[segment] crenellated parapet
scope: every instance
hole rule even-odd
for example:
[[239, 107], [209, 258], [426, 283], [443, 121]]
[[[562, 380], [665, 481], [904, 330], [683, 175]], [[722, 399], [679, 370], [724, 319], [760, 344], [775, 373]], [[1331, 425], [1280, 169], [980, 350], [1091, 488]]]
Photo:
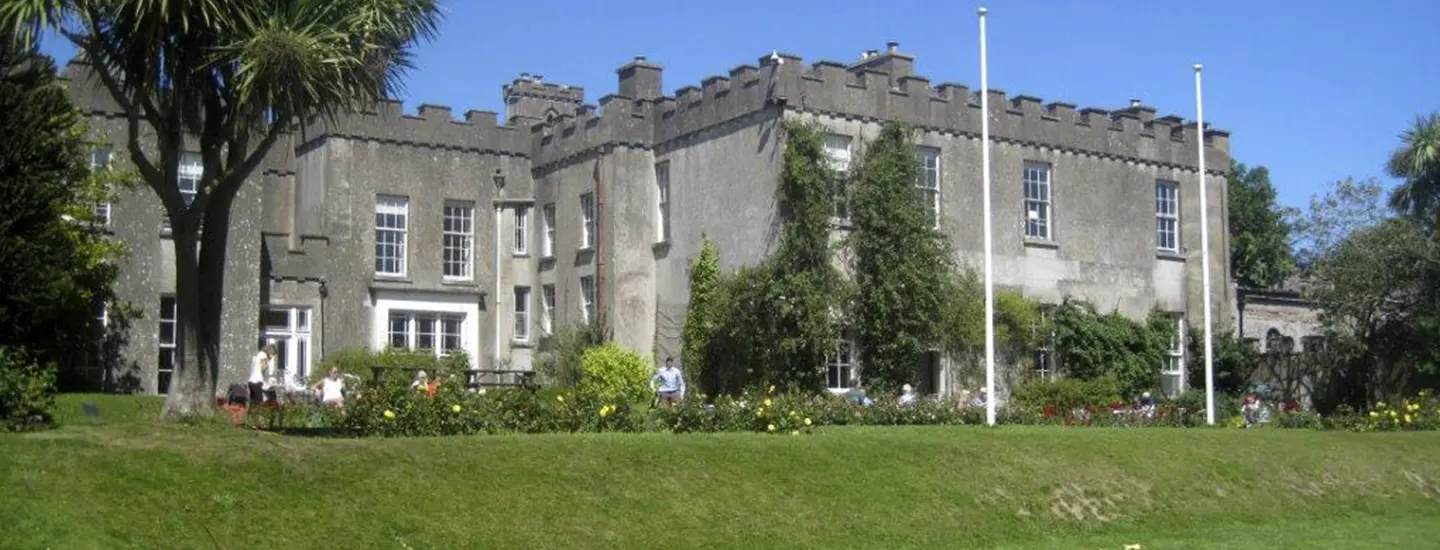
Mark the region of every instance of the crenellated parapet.
[[[853, 119], [902, 121], [922, 130], [978, 136], [981, 130], [981, 104], [979, 93], [964, 85], [948, 83], [933, 85], [927, 77], [908, 74], [910, 64], [886, 62], [891, 56], [901, 63], [914, 59], [896, 52], [892, 43], [890, 53], [867, 52], [860, 62], [851, 64], [821, 60], [806, 66], [799, 56], [775, 55], [779, 61], [762, 62], [773, 95], [791, 107], [803, 111]], [[1202, 139], [1194, 122], [1175, 115], [1156, 117], [1156, 110], [1135, 100], [1125, 109], [1079, 108], [1069, 103], [1049, 102], [1030, 95], [1007, 96], [1002, 90], [989, 90], [990, 131], [994, 139], [1024, 145], [1038, 145], [1100, 156], [1190, 167], [1198, 165], [1197, 140]], [[1207, 151], [1207, 168], [1223, 171], [1228, 164], [1229, 132], [1207, 127], [1203, 137]], [[903, 72], [887, 72], [876, 67], [899, 66]]]
[[[860, 120], [894, 120], [909, 123], [921, 130], [978, 137], [981, 130], [981, 102], [978, 91], [960, 83], [932, 83], [929, 78], [913, 74], [914, 58], [898, 51], [898, 43], [891, 42], [887, 51], [870, 50], [855, 63], [821, 60], [807, 65], [800, 56], [776, 52], [760, 58], [757, 65], [742, 65], [676, 90], [671, 96], [653, 94], [661, 86], [661, 68], [640, 57], [618, 70], [620, 93], [602, 98], [599, 112], [583, 106], [531, 129], [537, 168], [611, 144], [663, 148], [667, 142], [730, 122], [774, 105], [811, 113]], [[1176, 115], [1156, 116], [1156, 110], [1135, 100], [1122, 109], [1084, 107], [991, 89], [989, 93], [990, 130], [994, 140], [1026, 146], [1037, 146], [1095, 156], [1181, 167], [1196, 167], [1200, 134], [1194, 123]], [[1209, 168], [1220, 173], [1228, 166], [1229, 132], [1207, 127], [1203, 135]]]
[[563, 115], [546, 124], [536, 125], [532, 130], [532, 142], [535, 152], [534, 163], [537, 168], [587, 154], [595, 149], [610, 146], [654, 147], [698, 131], [717, 126], [765, 108], [768, 96], [764, 78], [769, 71], [754, 65], [741, 65], [730, 69], [726, 75], [712, 75], [702, 80], [698, 86], [685, 86], [675, 91], [673, 95], [658, 95], [650, 92], [660, 87], [660, 67], [649, 63], [642, 57], [618, 70], [620, 82], [618, 89], [652, 97], [631, 97], [621, 94], [614, 94], [601, 98], [598, 112], [592, 106], [582, 106], [572, 115]]
[[467, 110], [463, 120], [456, 120], [449, 106], [422, 104], [415, 115], [405, 114], [400, 101], [384, 100], [363, 111], [343, 114], [333, 121], [316, 120], [305, 133], [310, 141], [329, 136], [417, 147], [501, 155], [529, 156], [529, 149], [522, 130], [498, 124], [497, 112]]

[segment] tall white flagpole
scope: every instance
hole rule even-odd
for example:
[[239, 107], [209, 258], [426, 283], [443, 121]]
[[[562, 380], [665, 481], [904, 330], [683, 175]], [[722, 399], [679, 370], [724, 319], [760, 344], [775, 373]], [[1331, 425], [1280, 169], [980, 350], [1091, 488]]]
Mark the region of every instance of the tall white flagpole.
[[993, 281], [993, 257], [991, 207], [991, 183], [988, 82], [988, 56], [986, 22], [987, 9], [982, 7], [978, 9], [979, 21], [981, 89], [980, 93], [982, 120], [981, 129], [984, 257], [985, 331], [986, 420], [988, 425], [996, 425], [994, 304]]
[[1195, 76], [1195, 84], [1197, 139], [1200, 204], [1202, 271], [1202, 285], [1203, 303], [1205, 380], [1206, 400], [1206, 420], [1209, 425], [1215, 425], [1214, 374], [1212, 327], [1211, 281], [1210, 270], [1208, 190], [1206, 173], [1202, 84], [1203, 65], [1196, 63], [1193, 67]]

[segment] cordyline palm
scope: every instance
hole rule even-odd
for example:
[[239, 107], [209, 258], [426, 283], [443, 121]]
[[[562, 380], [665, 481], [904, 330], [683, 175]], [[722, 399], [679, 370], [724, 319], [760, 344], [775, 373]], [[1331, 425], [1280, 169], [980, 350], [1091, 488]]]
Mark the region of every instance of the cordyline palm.
[[[73, 43], [92, 65], [96, 77], [128, 117], [128, 156], [162, 203], [172, 228], [176, 261], [176, 293], [181, 333], [180, 355], [165, 408], [167, 415], [208, 414], [217, 382], [221, 311], [229, 212], [235, 196], [276, 143], [297, 124], [362, 108], [397, 91], [415, 44], [434, 36], [440, 20], [438, 0], [5, 0], [0, 3], [0, 29], [34, 40], [47, 28]], [[187, 137], [198, 143], [204, 169], [197, 193], [188, 206], [176, 185], [178, 161]]]
[[1390, 158], [1387, 164], [1387, 171], [1393, 176], [1404, 181], [1392, 192], [1390, 203], [1396, 210], [1434, 229], [1440, 221], [1440, 112], [1417, 119], [1413, 127], [1401, 135], [1403, 145]]

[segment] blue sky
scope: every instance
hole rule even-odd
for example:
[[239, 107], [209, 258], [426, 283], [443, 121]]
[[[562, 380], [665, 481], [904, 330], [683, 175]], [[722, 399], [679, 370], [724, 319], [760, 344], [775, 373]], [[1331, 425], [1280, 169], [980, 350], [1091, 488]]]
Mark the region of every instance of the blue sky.
[[[1383, 177], [1383, 161], [1399, 145], [1398, 136], [1418, 115], [1440, 109], [1440, 36], [1432, 27], [1440, 18], [1440, 2], [1433, 0], [1387, 0], [1366, 5], [1321, 1], [989, 0], [990, 81], [993, 88], [1086, 106], [1117, 108], [1135, 96], [1166, 114], [1194, 117], [1193, 63], [1205, 63], [1205, 119], [1232, 132], [1232, 154], [1244, 163], [1268, 165], [1283, 204], [1303, 206], [1330, 182], [1347, 177]], [[978, 87], [978, 33], [974, 1], [892, 0], [884, 2], [758, 1], [640, 3], [557, 0], [530, 3], [448, 0], [442, 36], [421, 48], [404, 99], [410, 113], [421, 103], [449, 104], [457, 114], [469, 108], [503, 112], [499, 88], [522, 72], [543, 74], [547, 81], [584, 86], [590, 103], [617, 88], [615, 70], [638, 54], [664, 66], [666, 93], [778, 50], [817, 60], [853, 61], [865, 49], [883, 49], [887, 39], [900, 41], [901, 50], [916, 56], [917, 72], [934, 82], [953, 81]], [[64, 59], [71, 51], [52, 39], [45, 50]]]

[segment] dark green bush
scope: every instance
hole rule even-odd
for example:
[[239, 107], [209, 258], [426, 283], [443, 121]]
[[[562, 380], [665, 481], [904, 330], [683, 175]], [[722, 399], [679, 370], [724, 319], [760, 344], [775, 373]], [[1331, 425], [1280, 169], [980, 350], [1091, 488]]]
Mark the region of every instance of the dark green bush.
[[54, 364], [37, 364], [24, 352], [14, 348], [0, 347], [0, 422], [4, 422], [6, 431], [27, 431], [46, 428], [52, 424], [51, 410], [54, 406], [56, 368]]

